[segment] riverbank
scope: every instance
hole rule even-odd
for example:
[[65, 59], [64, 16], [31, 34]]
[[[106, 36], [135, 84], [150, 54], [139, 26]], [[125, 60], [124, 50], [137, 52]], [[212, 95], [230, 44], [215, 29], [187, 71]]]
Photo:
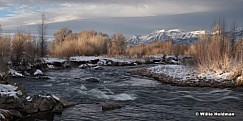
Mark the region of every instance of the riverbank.
[[140, 69], [130, 70], [129, 69], [128, 73], [140, 75], [153, 78], [163, 83], [179, 86], [204, 87], [224, 88], [231, 87], [238, 87], [241, 86], [237, 84], [237, 80], [241, 80], [243, 75], [236, 75], [229, 73], [220, 73], [216, 74], [210, 73], [200, 73], [194, 68], [189, 66], [179, 65], [160, 65], [153, 67]]
[[74, 105], [74, 103], [72, 103], [52, 94], [42, 95], [33, 95], [31, 96], [26, 94], [25, 89], [20, 85], [14, 84], [16, 85], [10, 84], [5, 80], [5, 81], [0, 80], [0, 120], [3, 121], [10, 121], [20, 119], [24, 117], [30, 117], [30, 116], [42, 113], [49, 112], [62, 112], [64, 108], [66, 108]]

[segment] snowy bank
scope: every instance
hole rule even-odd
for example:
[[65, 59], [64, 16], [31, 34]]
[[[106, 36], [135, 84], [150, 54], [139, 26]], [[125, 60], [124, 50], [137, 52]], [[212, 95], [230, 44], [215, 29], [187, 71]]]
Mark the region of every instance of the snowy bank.
[[24, 77], [23, 74], [20, 73], [13, 69], [10, 69], [8, 72], [9, 75], [15, 77]]
[[61, 112], [63, 109], [74, 105], [74, 103], [65, 100], [57, 96], [52, 94], [50, 95], [40, 95], [28, 96], [22, 93], [18, 88], [18, 87], [8, 84], [0, 84], [0, 121], [7, 121], [14, 120], [27, 116], [29, 116], [37, 114], [41, 112]]
[[[233, 77], [231, 73], [211, 73], [213, 72], [200, 73], [194, 68], [182, 65], [160, 65], [153, 67], [149, 68], [139, 69], [134, 70], [130, 70], [129, 73], [141, 75], [149, 77], [151, 77], [164, 83], [173, 84], [171, 85], [186, 86], [205, 87], [235, 87], [237, 86], [235, 78]], [[242, 75], [237, 78], [242, 78]]]
[[[134, 66], [140, 64], [173, 64], [178, 65], [185, 62], [188, 62], [188, 60], [193, 59], [189, 56], [185, 56], [165, 55], [152, 55], [150, 56], [145, 56], [140, 58], [134, 57], [122, 57], [114, 58], [116, 57], [97, 56], [78, 56], [70, 57], [67, 61], [66, 59], [54, 58], [42, 58], [43, 62], [44, 63], [48, 65], [46, 66], [50, 69], [60, 69], [64, 68], [71, 67], [71, 65], [77, 67], [79, 66], [80, 68], [84, 69], [97, 66]], [[92, 65], [89, 64], [94, 64]]]
[[0, 95], [1, 97], [4, 96], [18, 98], [19, 95], [22, 95], [22, 92], [19, 90], [17, 90], [17, 87], [12, 85], [7, 84], [9, 85], [1, 84], [0, 85]]

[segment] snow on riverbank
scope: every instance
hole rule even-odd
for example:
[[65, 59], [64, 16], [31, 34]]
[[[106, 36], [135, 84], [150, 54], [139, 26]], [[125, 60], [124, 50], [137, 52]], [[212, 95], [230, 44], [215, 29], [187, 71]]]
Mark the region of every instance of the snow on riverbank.
[[192, 75], [196, 73], [194, 69], [192, 68], [187, 67], [182, 65], [158, 65], [160, 66], [150, 67], [152, 68], [147, 68], [150, 72], [160, 74], [164, 74], [174, 78], [176, 78], [180, 80], [187, 80], [189, 78], [194, 78], [196, 77]]
[[13, 69], [10, 69], [8, 72], [9, 75], [16, 77], [23, 77], [23, 74], [20, 73]]
[[158, 65], [160, 66], [150, 67], [152, 68], [147, 68], [147, 70], [153, 73], [160, 74], [164, 74], [170, 77], [175, 78], [181, 81], [192, 80], [198, 81], [203, 79], [206, 80], [213, 80], [218, 82], [221, 81], [227, 81], [225, 80], [231, 81], [233, 77], [232, 77], [233, 75], [231, 73], [227, 72], [228, 73], [213, 72], [209, 72], [201, 73], [196, 70], [197, 69], [192, 67], [181, 65]]
[[66, 59], [56, 58], [41, 58], [43, 59], [45, 63], [50, 63], [51, 64], [56, 62], [59, 63], [63, 63], [67, 61]]
[[0, 96], [6, 96], [11, 97], [18, 98], [18, 95], [22, 95], [22, 92], [19, 90], [17, 90], [17, 87], [12, 85], [7, 84], [9, 85], [1, 84], [0, 85]]
[[[118, 58], [102, 56], [78, 56], [70, 57], [69, 60], [71, 62], [81, 63], [80, 62], [83, 64], [86, 63], [95, 63], [103, 65], [113, 65], [110, 63], [121, 63], [129, 65], [133, 64], [137, 65], [135, 64], [153, 63], [173, 64], [179, 64], [181, 60], [186, 59], [191, 57], [187, 56], [183, 56], [165, 55], [152, 55], [148, 56], [145, 56], [140, 58], [136, 57], [118, 57]], [[45, 61], [44, 62], [51, 65], [55, 63], [59, 63], [63, 64], [63, 63], [67, 62], [67, 60], [58, 58], [41, 58]]]

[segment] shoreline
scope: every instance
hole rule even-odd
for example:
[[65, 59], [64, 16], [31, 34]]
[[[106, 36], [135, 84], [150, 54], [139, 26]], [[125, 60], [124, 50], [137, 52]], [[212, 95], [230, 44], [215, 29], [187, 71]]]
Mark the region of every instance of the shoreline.
[[221, 88], [230, 88], [243, 87], [241, 86], [237, 86], [236, 83], [232, 80], [224, 80], [220, 81], [220, 82], [213, 79], [200, 79], [196, 80], [192, 79], [181, 80], [177, 78], [173, 77], [170, 76], [163, 73], [156, 73], [152, 72], [149, 70], [145, 68], [141, 69], [139, 69], [131, 70], [127, 71], [128, 73], [138, 75], [144, 76], [155, 79], [156, 80], [165, 84], [169, 84], [174, 86], [189, 87], [204, 87]]

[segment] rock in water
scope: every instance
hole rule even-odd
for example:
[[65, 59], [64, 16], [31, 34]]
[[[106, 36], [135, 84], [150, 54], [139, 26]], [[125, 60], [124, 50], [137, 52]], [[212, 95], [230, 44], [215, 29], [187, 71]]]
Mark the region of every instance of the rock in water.
[[122, 106], [116, 103], [106, 103], [108, 104], [103, 104], [101, 108], [102, 108], [102, 111], [106, 111], [118, 109], [122, 108]]
[[15, 118], [21, 118], [22, 116], [22, 115], [19, 111], [15, 110], [10, 110], [0, 109], [0, 120], [3, 121], [9, 121], [14, 119]]
[[100, 82], [100, 80], [99, 79], [94, 77], [90, 77], [90, 78], [85, 79], [85, 81], [92, 82]]
[[37, 105], [39, 110], [42, 111], [48, 111], [52, 110], [57, 103], [55, 99], [50, 96], [34, 96], [32, 100], [33, 103]]

